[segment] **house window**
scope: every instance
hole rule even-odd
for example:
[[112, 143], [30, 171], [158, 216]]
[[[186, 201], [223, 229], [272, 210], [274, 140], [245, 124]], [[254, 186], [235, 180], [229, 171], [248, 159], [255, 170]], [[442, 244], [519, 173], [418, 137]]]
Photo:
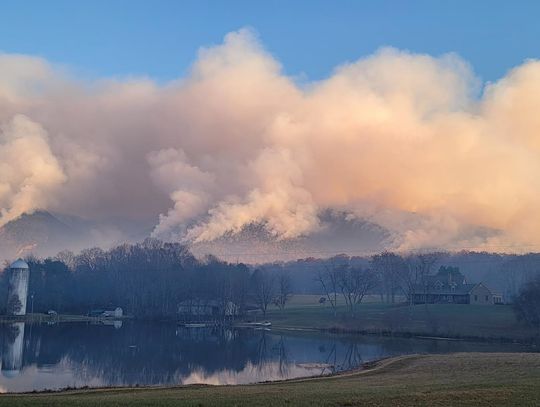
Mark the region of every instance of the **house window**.
[[476, 294], [474, 297], [474, 300], [475, 302], [478, 301], [478, 298]]
[[485, 299], [486, 302], [489, 301], [489, 296], [487, 295], [486, 294]]

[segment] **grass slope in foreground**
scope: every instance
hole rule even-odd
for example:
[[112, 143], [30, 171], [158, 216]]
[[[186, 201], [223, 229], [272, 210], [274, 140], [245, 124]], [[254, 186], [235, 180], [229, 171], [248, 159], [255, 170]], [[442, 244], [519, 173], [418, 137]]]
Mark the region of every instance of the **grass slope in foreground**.
[[77, 391], [52, 394], [5, 395], [0, 398], [0, 406], [56, 405], [69, 406], [218, 406], [309, 406], [314, 405], [339, 406], [540, 406], [540, 354], [520, 353], [506, 354], [460, 353], [451, 355], [418, 355], [398, 357], [380, 362], [370, 370], [329, 377], [263, 384], [234, 386], [194, 386], [146, 389], [112, 389]]

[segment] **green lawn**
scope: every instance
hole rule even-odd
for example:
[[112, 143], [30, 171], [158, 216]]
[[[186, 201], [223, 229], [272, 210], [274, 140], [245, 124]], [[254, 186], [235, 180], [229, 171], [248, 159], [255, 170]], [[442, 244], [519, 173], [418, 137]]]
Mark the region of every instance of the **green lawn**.
[[242, 406], [404, 406], [540, 406], [540, 354], [513, 353], [509, 354], [460, 353], [461, 354], [398, 357], [381, 362], [370, 370], [331, 377], [264, 384], [235, 386], [197, 386], [145, 389], [110, 389], [49, 394], [9, 395], [0, 396], [0, 405], [11, 406], [95, 406]]
[[354, 331], [406, 333], [435, 336], [468, 337], [497, 339], [501, 338], [510, 339], [530, 339], [536, 337], [540, 334], [537, 330], [531, 329], [518, 322], [510, 305], [495, 305], [491, 306], [446, 304], [422, 305], [411, 306], [400, 304], [395, 305], [376, 302], [367, 302], [359, 305], [353, 318], [349, 315], [345, 306], [340, 305], [336, 315], [329, 304], [323, 305], [318, 303], [319, 296], [294, 296], [284, 311], [273, 308], [268, 311], [267, 318], [277, 328], [298, 328], [337, 329]]

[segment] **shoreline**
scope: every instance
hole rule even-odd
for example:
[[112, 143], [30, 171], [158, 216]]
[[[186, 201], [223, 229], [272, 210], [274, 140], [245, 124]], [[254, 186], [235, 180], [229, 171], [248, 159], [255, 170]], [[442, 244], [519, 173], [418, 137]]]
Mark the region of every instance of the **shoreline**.
[[[251, 392], [260, 395], [264, 388], [273, 393], [272, 387], [280, 391], [293, 388], [302, 390], [308, 394], [310, 388], [341, 386], [350, 386], [346, 383], [352, 383], [352, 389], [361, 386], [366, 388], [357, 390], [361, 394], [368, 395], [369, 384], [386, 386], [389, 375], [394, 376], [401, 389], [403, 373], [410, 374], [412, 368], [415, 374], [430, 377], [432, 368], [434, 373], [442, 377], [444, 395], [448, 390], [446, 377], [453, 377], [454, 368], [461, 367], [464, 362], [467, 370], [471, 370], [471, 365], [476, 376], [478, 370], [484, 370], [486, 361], [492, 368], [491, 373], [501, 380], [509, 376], [503, 372], [512, 363], [519, 372], [523, 367], [523, 362], [529, 360], [527, 371], [533, 368], [540, 374], [540, 354], [531, 352], [505, 353], [456, 352], [448, 354], [415, 354], [387, 357], [363, 363], [360, 367], [326, 375], [319, 375], [244, 384], [224, 384], [220, 385], [204, 384], [186, 384], [154, 386], [141, 386], [89, 387], [50, 389], [22, 392], [8, 392], [0, 394], [0, 403], [21, 402], [23, 406], [43, 399], [54, 405], [70, 400], [74, 406], [87, 397], [110, 398], [123, 400], [127, 397], [137, 401], [139, 396], [148, 399], [162, 400], [162, 395], [177, 395], [172, 399], [177, 401], [180, 396], [189, 406], [195, 391], [198, 395], [227, 394], [247, 395]], [[466, 383], [458, 380], [453, 385], [456, 392]], [[426, 390], [426, 395], [433, 394], [431, 384]], [[449, 365], [458, 364], [454, 367], [443, 365], [439, 368], [441, 361]], [[285, 402], [280, 404], [290, 404], [290, 400], [285, 396]], [[402, 405], [416, 405], [416, 397], [411, 403]], [[251, 405], [245, 401], [235, 405]], [[467, 405], [477, 405], [472, 398], [473, 402]], [[537, 382], [534, 378], [535, 390]]]
[[203, 383], [184, 384], [174, 385], [159, 385], [111, 386], [91, 387], [87, 386], [77, 387], [66, 387], [58, 389], [48, 389], [20, 392], [10, 392], [0, 393], [0, 398], [7, 396], [56, 395], [90, 393], [95, 392], [118, 391], [149, 390], [176, 390], [186, 388], [193, 388], [206, 387], [210, 388], [227, 387], [254, 386], [293, 383], [299, 383], [318, 380], [352, 376], [370, 373], [376, 371], [393, 363], [409, 359], [413, 359], [426, 356], [425, 354], [411, 354], [405, 355], [386, 357], [362, 363], [362, 365], [358, 367], [324, 375], [316, 375], [299, 377], [293, 378], [249, 383], [227, 384], [220, 384], [216, 385]]
[[[455, 335], [442, 333], [438, 334], [434, 332], [379, 329], [363, 329], [347, 328], [338, 326], [328, 327], [284, 325], [273, 323], [271, 327], [264, 327], [265, 329], [275, 331], [298, 332], [312, 332], [349, 335], [374, 336], [393, 338], [397, 338], [424, 339], [446, 341], [457, 341], [512, 344], [521, 345], [540, 345], [540, 332], [534, 336], [523, 337], [495, 336]], [[5, 324], [22, 322], [27, 323], [65, 323], [88, 322], [98, 323], [119, 321], [152, 322], [178, 324], [179, 322], [174, 319], [140, 319], [129, 316], [124, 316], [119, 318], [109, 317], [93, 317], [85, 315], [65, 314], [60, 314], [52, 316], [45, 314], [28, 314], [25, 316], [8, 316], [4, 315], [0, 316], [0, 324]], [[242, 329], [255, 329], [255, 327], [249, 326], [244, 322], [237, 322], [226, 326], [228, 327]]]
[[115, 321], [136, 320], [132, 318], [124, 316], [122, 317], [93, 317], [85, 315], [65, 314], [50, 315], [46, 314], [39, 314], [36, 313], [32, 314], [28, 314], [24, 316], [16, 316], [0, 315], [0, 324], [21, 323], [19, 322], [28, 323], [60, 323], [83, 322], [92, 322]]
[[269, 405], [280, 407], [292, 406], [309, 407], [316, 405], [333, 406], [391, 406], [412, 407], [433, 405], [440, 406], [484, 407], [501, 406], [531, 406], [540, 404], [540, 353], [505, 353], [459, 352], [450, 354], [415, 355], [399, 356], [363, 365], [363, 370], [354, 370], [329, 376], [294, 379], [245, 385], [200, 385], [105, 387], [72, 389], [66, 388], [61, 391], [14, 393], [0, 395], [0, 406], [23, 407], [38, 405], [76, 407], [98, 405], [102, 407], [121, 407], [158, 405], [163, 407], [204, 406], [234, 406], [265, 407]]
[[312, 327], [302, 327], [273, 325], [272, 329], [278, 331], [301, 332], [315, 332], [337, 334], [387, 337], [391, 337], [407, 339], [424, 339], [446, 341], [484, 342], [485, 343], [501, 343], [521, 345], [532, 345], [540, 343], [540, 336], [523, 338], [499, 337], [473, 336], [450, 335], [446, 336], [442, 335], [435, 335], [431, 333], [423, 332], [400, 331], [380, 330], [365, 330], [351, 329], [332, 327], [328, 328]]

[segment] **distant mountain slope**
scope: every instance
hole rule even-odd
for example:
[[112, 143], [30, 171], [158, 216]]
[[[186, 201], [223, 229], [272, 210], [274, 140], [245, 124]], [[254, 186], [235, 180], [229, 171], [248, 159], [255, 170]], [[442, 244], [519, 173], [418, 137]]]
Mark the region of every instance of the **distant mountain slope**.
[[367, 254], [383, 250], [388, 246], [391, 236], [387, 230], [373, 223], [360, 219], [352, 218], [345, 213], [325, 212], [320, 217], [322, 228], [310, 235], [292, 239], [277, 240], [261, 224], [252, 224], [236, 234], [228, 234], [214, 241], [197, 243], [192, 246], [192, 250], [198, 257], [207, 254], [213, 254], [225, 260], [232, 261], [240, 261], [255, 264], [270, 262], [278, 260], [295, 260], [300, 258], [315, 257], [321, 258], [343, 253], [354, 255]]
[[63, 250], [79, 251], [82, 249], [97, 246], [104, 248], [130, 241], [141, 240], [148, 236], [151, 229], [145, 224], [139, 224], [121, 219], [108, 220], [107, 222], [96, 222], [69, 215], [52, 213], [45, 211], [37, 211], [31, 214], [24, 214], [0, 228], [0, 259], [11, 259], [15, 257], [31, 254], [39, 256], [49, 256], [54, 255]]
[[0, 228], [0, 253], [12, 257], [16, 255], [23, 255], [31, 252], [35, 254], [41, 254], [60, 247], [71, 246], [70, 242], [78, 241], [80, 237], [80, 231], [64, 223], [50, 213], [45, 211], [37, 211], [31, 214], [24, 214]]
[[[241, 261], [255, 264], [278, 260], [290, 260], [309, 257], [327, 257], [340, 253], [345, 253], [353, 255], [366, 254], [382, 250], [387, 246], [390, 235], [386, 230], [375, 224], [360, 219], [352, 218], [344, 213], [326, 212], [321, 215], [321, 229], [309, 235], [293, 239], [279, 240], [273, 236], [260, 224], [253, 224], [245, 228], [239, 233], [226, 235], [214, 241], [194, 244], [191, 248], [194, 254], [198, 256], [212, 254], [228, 261]], [[150, 235], [151, 229], [148, 223], [128, 221], [124, 219], [115, 219], [99, 223], [72, 216], [41, 211], [37, 211], [31, 214], [25, 214], [0, 228], [0, 259], [9, 259], [30, 254], [41, 256], [52, 256], [63, 250], [79, 251], [85, 248], [96, 246], [106, 248], [126, 242], [141, 241]]]

